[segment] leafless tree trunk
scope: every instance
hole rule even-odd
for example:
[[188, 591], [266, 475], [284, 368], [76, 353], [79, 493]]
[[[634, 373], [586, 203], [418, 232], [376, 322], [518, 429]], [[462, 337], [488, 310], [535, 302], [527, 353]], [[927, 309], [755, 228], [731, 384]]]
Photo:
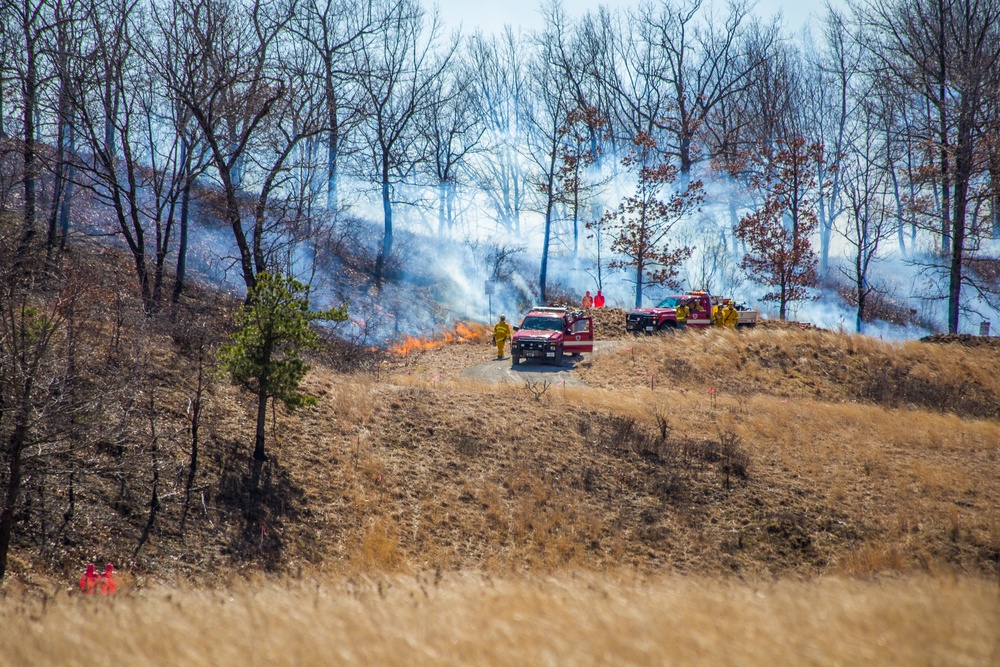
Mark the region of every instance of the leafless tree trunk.
[[423, 157], [417, 152], [419, 134], [416, 130], [416, 120], [436, 103], [435, 87], [457, 48], [455, 42], [442, 50], [438, 49], [442, 25], [434, 13], [426, 24], [423, 10], [412, 0], [387, 1], [379, 6], [387, 18], [381, 19], [387, 29], [363, 36], [354, 54], [354, 70], [360, 92], [359, 103], [367, 118], [362, 127], [369, 160], [368, 176], [379, 188], [383, 213], [383, 239], [377, 256], [374, 279], [380, 289], [392, 253], [394, 234], [393, 211], [394, 189]]

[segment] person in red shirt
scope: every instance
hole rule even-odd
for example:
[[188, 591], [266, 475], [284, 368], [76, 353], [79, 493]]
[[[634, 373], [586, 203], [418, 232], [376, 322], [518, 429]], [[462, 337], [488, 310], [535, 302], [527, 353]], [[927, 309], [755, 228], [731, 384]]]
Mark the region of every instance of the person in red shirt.
[[82, 593], [86, 595], [94, 595], [97, 587], [97, 575], [95, 571], [95, 565], [91, 562], [87, 567], [85, 574], [81, 578], [79, 584]]
[[117, 590], [117, 583], [114, 576], [114, 569], [112, 564], [108, 563], [106, 566], [106, 571], [101, 575], [99, 588], [101, 595], [114, 595]]
[[602, 294], [601, 290], [599, 289], [596, 295], [593, 300], [593, 306], [596, 308], [603, 308], [605, 304], [605, 298]]

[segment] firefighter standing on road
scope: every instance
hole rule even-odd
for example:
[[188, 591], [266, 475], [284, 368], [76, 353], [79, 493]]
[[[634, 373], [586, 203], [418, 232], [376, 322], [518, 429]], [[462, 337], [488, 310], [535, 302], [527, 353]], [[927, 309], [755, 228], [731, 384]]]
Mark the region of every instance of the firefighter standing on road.
[[497, 359], [502, 359], [503, 357], [505, 341], [511, 337], [511, 329], [509, 325], [506, 321], [505, 315], [500, 315], [500, 321], [494, 326], [494, 337], [497, 347]]
[[732, 303], [727, 303], [721, 311], [721, 316], [722, 324], [725, 328], [736, 329], [739, 318], [738, 310], [734, 307]]

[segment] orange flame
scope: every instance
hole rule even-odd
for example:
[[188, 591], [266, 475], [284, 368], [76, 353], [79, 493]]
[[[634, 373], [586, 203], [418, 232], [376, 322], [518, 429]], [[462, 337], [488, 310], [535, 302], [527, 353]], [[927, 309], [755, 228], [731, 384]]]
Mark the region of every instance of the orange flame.
[[491, 332], [487, 325], [474, 322], [458, 322], [452, 330], [443, 330], [431, 336], [418, 338], [408, 335], [401, 341], [390, 347], [390, 352], [400, 355], [406, 355], [414, 351], [423, 351], [441, 348], [448, 343], [467, 343], [484, 342]]

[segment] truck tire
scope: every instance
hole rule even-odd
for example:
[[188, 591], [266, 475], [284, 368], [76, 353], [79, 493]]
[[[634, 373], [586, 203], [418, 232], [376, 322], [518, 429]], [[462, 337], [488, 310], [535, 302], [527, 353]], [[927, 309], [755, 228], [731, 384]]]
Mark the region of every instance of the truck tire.
[[555, 356], [553, 360], [553, 364], [557, 366], [561, 366], [563, 359], [563, 349], [561, 346], [556, 348]]
[[515, 366], [519, 365], [521, 360], [519, 356], [512, 354], [512, 365]]
[[676, 323], [669, 321], [664, 321], [657, 329], [657, 333], [664, 334], [671, 334], [676, 333]]

